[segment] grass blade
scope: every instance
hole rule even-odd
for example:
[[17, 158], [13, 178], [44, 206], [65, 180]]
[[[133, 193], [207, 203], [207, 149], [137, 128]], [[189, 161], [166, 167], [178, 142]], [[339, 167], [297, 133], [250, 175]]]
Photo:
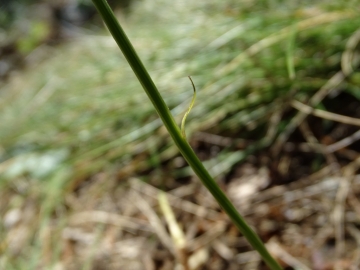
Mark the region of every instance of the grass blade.
[[282, 269], [276, 261], [270, 254], [256, 233], [250, 228], [231, 202], [215, 182], [196, 155], [191, 147], [181, 133], [181, 132], [163, 99], [128, 38], [120, 25], [111, 9], [105, 0], [92, 0], [101, 15], [110, 32], [120, 48], [144, 89], [159, 115], [176, 145], [185, 159], [192, 168], [201, 181], [211, 193], [220, 205], [240, 231], [247, 239], [252, 246], [256, 249], [270, 268], [274, 270]]

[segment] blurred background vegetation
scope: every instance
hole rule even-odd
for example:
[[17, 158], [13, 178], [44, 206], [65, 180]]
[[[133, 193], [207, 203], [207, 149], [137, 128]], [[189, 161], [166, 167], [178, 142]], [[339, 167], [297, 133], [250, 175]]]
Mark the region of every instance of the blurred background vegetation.
[[[240, 238], [205, 191], [201, 188], [168, 136], [146, 96], [116, 45], [105, 29], [90, 0], [22, 1], [0, 0], [0, 217], [0, 269], [173, 269], [178, 262], [186, 269], [236, 269], [241, 263], [245, 269], [265, 269], [258, 259], [240, 261], [241, 253], [252, 252], [247, 245], [239, 247], [232, 239]], [[298, 189], [307, 200], [292, 206], [286, 200], [265, 202], [266, 207], [276, 206], [279, 212], [248, 212], [252, 224], [265, 221], [272, 225], [258, 231], [266, 243], [275, 237], [285, 253], [310, 269], [331, 269], [341, 262], [350, 264], [337, 269], [356, 269], [356, 239], [348, 240], [360, 222], [358, 209], [338, 194], [343, 179], [356, 179], [360, 147], [357, 137], [360, 92], [359, 53], [359, 1], [253, 1], [217, 0], [197, 1], [141, 0], [115, 1], [110, 2], [143, 61], [179, 123], [192, 97], [192, 88], [187, 76], [191, 75], [198, 90], [196, 103], [188, 118], [187, 132], [190, 143], [224, 189], [237, 190], [233, 195], [241, 212], [247, 212], [251, 203], [259, 203], [259, 198], [279, 187], [292, 191]], [[136, 196], [155, 187], [195, 205], [207, 208], [209, 213], [217, 214], [216, 219], [187, 212], [186, 207], [173, 206], [178, 222], [187, 234], [188, 261], [203, 249], [211, 260], [196, 259], [199, 265], [183, 264], [171, 247], [176, 250], [176, 244], [166, 242], [142, 207], [150, 206], [165, 228], [169, 227], [157, 205], [157, 200], [143, 195], [145, 205], [139, 206], [141, 199]], [[203, 235], [220, 220], [226, 224], [221, 232], [223, 251], [215, 237], [191, 251], [191, 243]], [[287, 235], [310, 239], [330, 226], [321, 245], [297, 243], [298, 249], [291, 249]], [[338, 179], [331, 192], [320, 190], [316, 199], [309, 199], [305, 189], [332, 177]], [[287, 269], [304, 269], [276, 253], [279, 248], [272, 250]], [[105, 221], [99, 215], [100, 211], [134, 223], [119, 224], [108, 216]], [[76, 224], [73, 219], [87, 213], [93, 218]], [[123, 245], [132, 247], [134, 255], [125, 255], [132, 252], [120, 250]], [[294, 220], [294, 207], [302, 213], [302, 218]], [[355, 215], [350, 221], [343, 217], [347, 210]], [[334, 256], [323, 255], [322, 250], [334, 249]], [[353, 202], [357, 203], [357, 188], [353, 184]], [[346, 255], [339, 251], [343, 245], [343, 250], [353, 250]], [[344, 213], [334, 221], [333, 213]], [[326, 117], [315, 115], [322, 110]], [[251, 178], [246, 181], [241, 177], [245, 174]], [[310, 233], [302, 228], [314, 228]], [[266, 181], [258, 181], [264, 174]]]

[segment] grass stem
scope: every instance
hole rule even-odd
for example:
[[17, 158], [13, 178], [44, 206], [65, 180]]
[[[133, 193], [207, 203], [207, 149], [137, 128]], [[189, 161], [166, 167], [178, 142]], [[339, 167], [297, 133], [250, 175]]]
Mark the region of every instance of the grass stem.
[[184, 136], [183, 137], [179, 128], [155, 85], [128, 38], [120, 25], [111, 9], [105, 0], [92, 0], [101, 15], [110, 32], [120, 48], [144, 89], [175, 143], [184, 157], [201, 181], [211, 193], [236, 226], [249, 242], [259, 253], [268, 266], [273, 270], [278, 270], [282, 269], [276, 261], [270, 254], [256, 233], [249, 226], [214, 180], [210, 175], [196, 155]]

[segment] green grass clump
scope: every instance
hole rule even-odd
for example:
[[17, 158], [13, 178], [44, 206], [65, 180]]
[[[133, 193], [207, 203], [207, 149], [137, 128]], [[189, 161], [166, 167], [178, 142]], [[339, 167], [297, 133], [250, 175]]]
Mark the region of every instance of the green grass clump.
[[[340, 67], [340, 60], [347, 40], [357, 29], [360, 21], [354, 8], [358, 2], [331, 1], [308, 4], [307, 8], [293, 3], [270, 5], [269, 1], [247, 2], [241, 6], [237, 1], [181, 1], [174, 7], [173, 1], [158, 0], [141, 2], [125, 22], [125, 28], [179, 125], [193, 95], [187, 76], [191, 75], [197, 87], [197, 102], [187, 120], [187, 136], [191, 142], [192, 135], [199, 131], [207, 131], [217, 134], [229, 134], [237, 138], [245, 138], [262, 142], [251, 146], [256, 149], [267, 147], [274, 139], [265, 137], [271, 115], [282, 109], [291, 89], [296, 89], [294, 97], [307, 98], [315, 93]], [[25, 190], [20, 189], [23, 203], [28, 196], [39, 202], [49, 202], [45, 208], [58, 207], [64, 199], [63, 194], [78, 181], [101, 171], [128, 168], [127, 173], [132, 174], [152, 167], [148, 157], [156, 154], [158, 162], [169, 160], [178, 153], [167, 134], [162, 128], [155, 111], [112, 39], [107, 35], [94, 34], [79, 38], [57, 48], [40, 47], [29, 56], [29, 61], [39, 54], [42, 60], [34, 61], [25, 73], [15, 74], [1, 90], [0, 111], [0, 153], [1, 197], [19, 190], [25, 182]], [[217, 156], [213, 162], [222, 164], [221, 173], [225, 173], [235, 164], [244, 159], [246, 153], [230, 148]], [[295, 78], [289, 78], [287, 56], [292, 58]], [[2, 215], [11, 203], [1, 200], [0, 209]], [[20, 257], [26, 262], [32, 249], [25, 249]], [[287, 50], [290, 38], [294, 38], [294, 43], [290, 56]], [[274, 135], [280, 134], [287, 124], [283, 121]], [[356, 74], [350, 79], [356, 82]]]

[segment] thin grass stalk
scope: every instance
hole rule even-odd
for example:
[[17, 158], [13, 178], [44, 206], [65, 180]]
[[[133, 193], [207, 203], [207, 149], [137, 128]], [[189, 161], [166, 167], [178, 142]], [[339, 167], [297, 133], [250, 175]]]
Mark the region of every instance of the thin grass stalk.
[[105, 0], [92, 0], [101, 15], [110, 32], [117, 43], [152, 103], [176, 145], [185, 159], [205, 186], [207, 188], [240, 231], [247, 239], [253, 248], [257, 250], [267, 265], [273, 270], [281, 270], [282, 268], [270, 254], [263, 243], [255, 232], [249, 226], [214, 180], [210, 175], [196, 155], [184, 136], [182, 136], [180, 129], [176, 123], [170, 111], [136, 52], [128, 38], [120, 25], [111, 9]]

